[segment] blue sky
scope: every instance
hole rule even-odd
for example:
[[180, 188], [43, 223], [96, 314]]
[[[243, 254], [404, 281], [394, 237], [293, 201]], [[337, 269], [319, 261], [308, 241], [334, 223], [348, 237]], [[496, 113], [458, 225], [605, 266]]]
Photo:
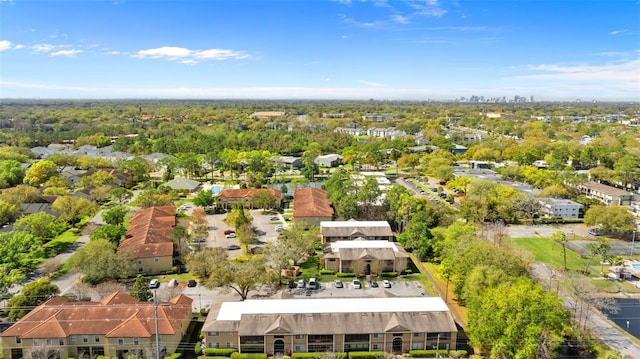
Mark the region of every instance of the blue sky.
[[370, 99], [451, 99], [463, 96], [533, 96], [537, 100], [640, 100], [640, 0], [494, 1], [392, 0], [300, 0], [96, 1], [0, 0], [0, 98], [129, 98]]

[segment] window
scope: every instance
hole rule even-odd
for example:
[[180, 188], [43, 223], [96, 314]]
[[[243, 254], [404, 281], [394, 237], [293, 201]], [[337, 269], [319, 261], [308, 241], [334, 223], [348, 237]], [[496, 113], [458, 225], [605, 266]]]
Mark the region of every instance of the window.
[[297, 345], [294, 347], [294, 351], [297, 352], [303, 352], [305, 351], [305, 347], [301, 345]]
[[422, 333], [416, 332], [414, 334], [413, 332], [413, 337], [421, 337], [422, 335]]
[[50, 338], [47, 338], [46, 341], [47, 345], [51, 345], [52, 343], [52, 342]]
[[226, 344], [226, 348], [232, 348], [232, 343], [231, 342], [227, 342]]
[[101, 342], [100, 341], [100, 337], [99, 335], [95, 335], [94, 337], [94, 341], [97, 343]]
[[227, 332], [226, 333], [227, 336], [232, 336], [233, 334], [233, 332], [229, 332], [231, 331]]
[[304, 339], [305, 337], [305, 335], [303, 335], [297, 334], [296, 336], [295, 334], [295, 339]]
[[373, 336], [375, 338], [382, 338], [383, 336], [383, 334], [381, 333], [374, 333]]
[[217, 342], [209, 342], [208, 345], [208, 347], [213, 348], [219, 348], [219, 343]]
[[122, 338], [118, 338], [118, 345], [124, 345], [124, 339]]
[[72, 343], [76, 343], [77, 339], [77, 338], [75, 335], [71, 335], [70, 338], [70, 342]]
[[206, 335], [211, 336], [217, 336], [220, 334], [217, 332], [208, 332], [208, 334]]
[[142, 259], [138, 259], [137, 261], [138, 265], [142, 265], [143, 262]]
[[64, 346], [65, 344], [64, 338], [59, 338], [59, 339], [58, 341], [60, 346]]
[[89, 342], [88, 335], [83, 335], [82, 337], [82, 341], [83, 343], [87, 343]]
[[382, 349], [382, 345], [378, 344], [373, 344], [373, 350], [380, 350]]
[[420, 350], [424, 348], [422, 348], [422, 343], [413, 343], [412, 345], [412, 349], [416, 350]]
[[143, 267], [138, 267], [138, 273], [142, 273], [144, 271]]
[[39, 345], [39, 339], [33, 339], [33, 345], [35, 346]]
[[154, 262], [159, 262], [159, 258], [157, 257], [155, 257], [154, 260]]
[[135, 337], [133, 339], [133, 344], [135, 345], [139, 345], [139, 338]]
[[21, 338], [19, 337], [17, 337], [15, 338], [16, 344], [20, 344], [21, 342]]

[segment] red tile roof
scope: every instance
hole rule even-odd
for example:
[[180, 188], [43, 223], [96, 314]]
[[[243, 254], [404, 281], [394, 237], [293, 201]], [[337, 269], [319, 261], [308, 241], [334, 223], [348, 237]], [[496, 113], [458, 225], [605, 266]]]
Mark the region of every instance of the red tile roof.
[[[99, 302], [73, 302], [63, 297], [54, 297], [37, 307], [1, 334], [2, 337], [9, 337], [18, 336], [22, 338], [65, 338], [71, 335], [103, 335], [107, 337], [127, 338], [132, 337], [149, 337], [155, 334], [154, 302], [141, 302], [128, 294], [117, 291]], [[191, 306], [192, 300], [184, 295], [180, 295], [167, 302], [158, 303], [158, 325], [160, 335], [172, 335], [179, 331], [184, 320], [191, 317], [192, 310]]]
[[321, 189], [313, 188], [305, 188], [303, 189], [296, 189], [294, 193], [294, 203], [293, 216], [294, 218], [307, 217], [333, 217], [333, 210], [327, 196], [327, 192]]
[[171, 237], [171, 231], [176, 223], [176, 210], [175, 206], [163, 206], [161, 207], [150, 207], [139, 211], [131, 217], [129, 225], [126, 232], [126, 239], [120, 243], [119, 250], [125, 250], [130, 251], [131, 258], [143, 258], [173, 256], [173, 243]]
[[223, 189], [218, 195], [218, 197], [233, 198], [239, 198], [252, 197], [261, 192], [267, 191], [278, 198], [281, 198], [281, 191], [273, 189]]

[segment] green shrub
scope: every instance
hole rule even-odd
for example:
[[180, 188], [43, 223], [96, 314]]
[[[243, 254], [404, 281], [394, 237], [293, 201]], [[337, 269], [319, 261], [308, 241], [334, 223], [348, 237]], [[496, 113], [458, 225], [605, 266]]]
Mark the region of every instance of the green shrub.
[[449, 356], [454, 357], [463, 358], [467, 358], [468, 356], [468, 352], [465, 350], [453, 350], [449, 352]]
[[[291, 359], [316, 359], [318, 358], [320, 353], [316, 352], [295, 352], [291, 354]], [[346, 359], [347, 357], [347, 353], [345, 352], [334, 352], [333, 354], [335, 358], [336, 359]]]
[[345, 278], [351, 278], [356, 277], [356, 275], [355, 273], [347, 272], [340, 272], [336, 273], [337, 278], [338, 277]]
[[323, 275], [334, 275], [335, 273], [335, 271], [326, 269], [322, 269], [324, 270], [320, 270], [320, 274]]
[[437, 352], [441, 355], [446, 354], [446, 350], [439, 350], [439, 351], [432, 349], [428, 349], [430, 350], [410, 350], [408, 354], [409, 357], [422, 358], [435, 358], [437, 353]]
[[381, 275], [381, 277], [397, 277], [398, 275], [398, 273], [396, 272], [382, 272]]
[[174, 353], [168, 356], [165, 356], [164, 359], [180, 359], [182, 355], [182, 353]]
[[349, 352], [349, 358], [352, 359], [376, 359], [385, 358], [387, 355], [387, 353], [382, 351], [368, 352], [361, 352], [355, 351], [353, 352]]
[[194, 346], [194, 352], [196, 356], [198, 356], [202, 354], [202, 348], [200, 340], [199, 342], [196, 342]]
[[243, 353], [233, 352], [235, 353], [231, 354], [231, 359], [267, 359], [267, 354], [265, 353]]
[[216, 356], [229, 357], [233, 357], [233, 353], [237, 353], [237, 349], [233, 348], [205, 348], [203, 353], [207, 356]]

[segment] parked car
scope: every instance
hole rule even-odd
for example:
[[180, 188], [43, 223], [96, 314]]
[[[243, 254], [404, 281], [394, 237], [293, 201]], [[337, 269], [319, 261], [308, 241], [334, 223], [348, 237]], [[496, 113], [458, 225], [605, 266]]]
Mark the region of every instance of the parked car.
[[352, 283], [355, 290], [356, 289], [361, 289], [361, 284], [359, 280], [355, 279], [354, 279]]
[[236, 234], [235, 233], [232, 233], [225, 235], [225, 238], [236, 238]]
[[197, 282], [196, 281], [192, 279], [193, 280], [189, 280], [187, 284], [187, 287], [195, 287], [197, 286]]
[[319, 288], [319, 284], [315, 278], [311, 278], [308, 283], [310, 289], [317, 289]]
[[385, 279], [385, 280], [382, 281], [384, 289], [385, 288], [391, 288], [391, 286], [390, 281]]
[[237, 250], [242, 248], [239, 245], [233, 244], [226, 247], [227, 250]]
[[168, 283], [168, 287], [172, 288], [177, 286], [178, 284], [177, 280], [175, 279], [171, 279]]
[[300, 288], [305, 288], [306, 284], [304, 280], [303, 279], [299, 279], [301, 280], [298, 280], [298, 284], [297, 287]]
[[227, 229], [229, 230], [225, 230], [224, 233], [226, 235], [228, 235], [234, 233], [236, 232], [233, 230]]
[[370, 285], [373, 288], [377, 288], [379, 286], [376, 280], [371, 280]]
[[336, 288], [343, 288], [344, 286], [342, 281], [338, 279], [337, 278], [334, 282], [335, 289]]
[[160, 283], [158, 279], [153, 279], [149, 282], [148, 287], [151, 289], [155, 289], [160, 287]]
[[588, 231], [589, 234], [595, 236], [599, 236], [603, 235], [603, 232], [599, 231], [597, 228], [593, 228]]

